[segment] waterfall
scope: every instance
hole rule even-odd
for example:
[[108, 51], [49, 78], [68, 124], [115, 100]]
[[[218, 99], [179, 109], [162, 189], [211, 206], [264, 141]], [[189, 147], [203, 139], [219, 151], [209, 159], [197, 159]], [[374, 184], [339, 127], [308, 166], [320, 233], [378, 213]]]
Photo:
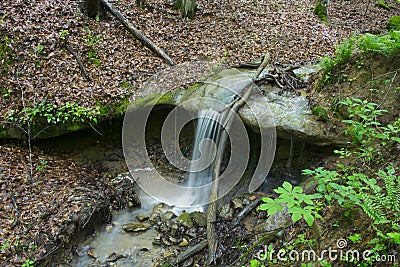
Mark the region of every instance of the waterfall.
[[221, 113], [210, 108], [206, 110], [199, 111], [195, 135], [194, 145], [193, 149], [192, 160], [188, 177], [187, 184], [191, 189], [190, 204], [193, 206], [208, 202], [210, 191], [210, 187], [204, 186], [211, 183], [213, 174], [215, 158], [222, 129], [221, 125], [225, 117], [225, 112]]

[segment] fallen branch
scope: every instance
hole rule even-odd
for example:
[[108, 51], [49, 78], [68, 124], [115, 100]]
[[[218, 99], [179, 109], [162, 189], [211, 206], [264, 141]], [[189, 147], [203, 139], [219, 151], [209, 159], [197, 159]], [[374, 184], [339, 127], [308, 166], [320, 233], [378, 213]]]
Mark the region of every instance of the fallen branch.
[[160, 48], [156, 45], [148, 38], [141, 32], [132, 25], [114, 6], [106, 0], [100, 0], [100, 1], [109, 12], [118, 19], [125, 28], [137, 39], [145, 46], [148, 48], [164, 60], [168, 65], [173, 66], [174, 64], [170, 57]]
[[75, 57], [77, 61], [83, 76], [84, 76], [87, 81], [90, 82], [91, 80], [91, 79], [87, 73], [83, 63], [81, 59], [77, 53], [69, 46], [67, 42], [64, 42], [64, 45], [67, 50]]
[[[248, 85], [242, 90], [243, 94], [240, 98], [239, 96], [228, 105], [232, 107], [228, 112], [223, 124], [224, 129], [221, 134], [220, 140], [217, 151], [213, 174], [213, 182], [210, 197], [210, 203], [208, 207], [207, 214], [207, 238], [209, 249], [208, 261], [208, 265], [212, 264], [216, 264], [216, 253], [218, 242], [216, 235], [215, 223], [216, 221], [217, 206], [219, 183], [219, 177], [220, 175], [224, 149], [228, 138], [228, 134], [233, 118], [234, 114], [243, 106], [249, 97], [253, 88], [254, 84], [253, 82]], [[262, 62], [252, 79], [254, 81], [257, 79], [268, 64], [270, 60], [270, 56], [268, 52], [264, 57]]]
[[204, 240], [189, 248], [179, 255], [178, 256], [175, 262], [176, 264], [177, 265], [178, 265], [199, 252], [208, 246], [207, 240]]
[[256, 199], [244, 208], [237, 216], [234, 222], [233, 223], [233, 227], [237, 226], [241, 220], [257, 206], [261, 201], [261, 199], [260, 198], [256, 198]]
[[18, 224], [19, 220], [20, 212], [17, 205], [16, 201], [13, 195], [11, 195], [11, 198], [14, 210], [15, 210], [15, 216], [13, 220], [13, 222], [11, 228], [12, 229], [14, 229], [17, 224]]

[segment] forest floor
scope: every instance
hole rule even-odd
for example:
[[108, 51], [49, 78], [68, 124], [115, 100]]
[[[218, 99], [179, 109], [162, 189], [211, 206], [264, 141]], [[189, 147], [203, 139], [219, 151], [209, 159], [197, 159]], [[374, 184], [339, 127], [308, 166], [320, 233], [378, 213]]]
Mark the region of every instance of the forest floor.
[[[0, 1], [0, 22], [1, 44], [9, 48], [4, 52], [11, 60], [1, 65], [0, 88], [2, 92], [0, 121], [6, 120], [9, 110], [16, 110], [45, 101], [58, 106], [71, 102], [87, 107], [119, 101], [140, 89], [141, 84], [155, 73], [168, 67], [165, 63], [137, 41], [112, 17], [99, 21], [87, 18], [79, 10], [78, 1], [18, 1]], [[233, 66], [258, 59], [268, 51], [276, 63], [298, 63], [317, 62], [321, 57], [333, 54], [335, 44], [351, 35], [369, 32], [379, 33], [384, 30], [387, 20], [399, 11], [399, 3], [392, 1], [396, 7], [389, 11], [376, 7], [367, 1], [331, 1], [329, 24], [322, 23], [313, 12], [314, 0], [291, 1], [199, 1], [195, 20], [190, 21], [182, 20], [172, 7], [173, 1], [162, 1], [148, 0], [143, 8], [137, 8], [133, 1], [117, 1], [113, 3], [132, 23], [166, 52], [176, 64], [201, 60], [212, 61]], [[73, 231], [83, 226], [97, 208], [98, 201], [112, 206], [112, 198], [123, 193], [114, 189], [101, 169], [92, 168], [68, 158], [45, 152], [33, 144], [31, 154], [26, 142], [2, 142], [0, 149], [0, 182], [1, 192], [0, 215], [0, 266], [17, 266], [29, 259], [40, 259], [67, 243]], [[92, 81], [88, 82], [81, 74], [76, 60], [61, 44], [61, 32], [66, 35], [71, 46], [81, 57]], [[87, 215], [78, 220], [83, 212]], [[73, 224], [72, 228], [64, 227]]]

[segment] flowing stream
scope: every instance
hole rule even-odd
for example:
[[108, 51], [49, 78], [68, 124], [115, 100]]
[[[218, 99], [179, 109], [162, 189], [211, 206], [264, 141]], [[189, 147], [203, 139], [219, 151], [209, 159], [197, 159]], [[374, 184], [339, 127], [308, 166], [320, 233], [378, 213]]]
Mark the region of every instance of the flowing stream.
[[81, 245], [79, 256], [71, 265], [79, 267], [94, 266], [98, 266], [107, 262], [112, 262], [112, 258], [124, 256], [118, 260], [116, 266], [127, 266], [146, 267], [154, 265], [154, 260], [166, 252], [161, 246], [153, 246], [152, 242], [157, 235], [157, 231], [151, 228], [146, 231], [135, 233], [125, 232], [120, 225], [136, 221], [136, 216], [141, 216], [150, 215], [153, 207], [157, 202], [138, 188], [136, 190], [141, 201], [141, 207], [133, 209], [124, 209], [113, 214], [113, 219], [111, 224], [102, 227], [92, 236], [84, 241]]

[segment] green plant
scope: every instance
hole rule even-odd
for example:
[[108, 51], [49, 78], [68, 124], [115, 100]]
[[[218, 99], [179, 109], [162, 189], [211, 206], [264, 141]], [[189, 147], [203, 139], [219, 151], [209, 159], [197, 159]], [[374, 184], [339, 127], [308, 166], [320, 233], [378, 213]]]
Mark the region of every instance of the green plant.
[[21, 110], [12, 110], [8, 111], [7, 117], [6, 117], [8, 121], [23, 124], [31, 123], [35, 121], [40, 123], [41, 121], [49, 124], [53, 124], [75, 122], [83, 122], [93, 123], [97, 124], [97, 117], [100, 113], [98, 108], [88, 108], [77, 105], [79, 104], [68, 102], [61, 106], [57, 106], [44, 101], [39, 104], [34, 106], [26, 107]]
[[60, 33], [60, 39], [65, 40], [66, 40], [69, 34], [69, 31], [67, 30], [61, 30]]
[[361, 240], [361, 234], [354, 234], [349, 236], [348, 235], [348, 239], [354, 243], [359, 243]]
[[47, 162], [48, 164], [47, 160], [41, 160], [39, 165], [37, 167], [36, 165], [36, 169], [35, 167], [36, 171], [39, 171], [48, 167]]
[[349, 153], [348, 149], [343, 149], [339, 153], [347, 157], [355, 154], [357, 157], [362, 158], [368, 162], [374, 159], [380, 159], [380, 147], [385, 146], [389, 142], [396, 142], [400, 143], [400, 139], [397, 134], [400, 133], [400, 120], [395, 121], [393, 124], [389, 124], [385, 126], [378, 122], [378, 118], [388, 111], [381, 109], [380, 110], [378, 104], [355, 98], [348, 98], [344, 101], [340, 102], [341, 105], [346, 106], [349, 113], [349, 119], [342, 121], [350, 126], [344, 132], [344, 133], [352, 138], [352, 143], [359, 145], [357, 153]]
[[369, 177], [362, 173], [353, 173], [346, 175], [342, 175], [335, 171], [326, 170], [321, 167], [314, 170], [303, 170], [303, 174], [312, 175], [318, 180], [317, 192], [318, 190], [330, 204], [335, 199], [341, 207], [350, 208], [358, 205], [374, 222], [374, 224], [385, 224], [390, 222], [386, 215], [389, 214], [397, 220], [400, 220], [400, 177], [394, 175], [395, 171], [394, 167], [388, 167], [387, 171], [381, 170], [376, 173], [378, 179], [383, 180], [385, 185], [384, 189], [378, 185], [377, 179]]
[[389, 6], [388, 5], [385, 0], [378, 0], [375, 4], [376, 6], [384, 9], [390, 11], [391, 7]]
[[392, 16], [389, 20], [387, 24], [387, 29], [390, 30], [400, 30], [400, 16]]
[[37, 45], [37, 52], [39, 53], [43, 52], [44, 48], [44, 46], [39, 43]]
[[332, 76], [334, 71], [340, 66], [347, 62], [352, 57], [354, 50], [355, 45], [354, 38], [348, 38], [350, 39], [346, 39], [341, 42], [335, 48], [334, 58], [326, 57], [325, 57], [321, 60], [320, 65], [325, 72], [324, 81], [322, 82], [327, 82]]
[[85, 40], [88, 44], [91, 48], [92, 47], [96, 44], [104, 40], [100, 37], [98, 37], [92, 34], [89, 28], [86, 27], [85, 30], [86, 33], [87, 31], [87, 34], [85, 38]]
[[259, 210], [266, 210], [269, 216], [279, 211], [283, 211], [283, 204], [287, 205], [288, 212], [292, 214], [291, 219], [292, 217], [293, 224], [303, 218], [309, 226], [312, 226], [316, 218], [321, 218], [317, 211], [318, 209], [316, 205], [313, 201], [313, 199], [321, 198], [321, 194], [316, 194], [308, 195], [303, 193], [303, 189], [298, 186], [293, 187], [289, 182], [284, 182], [282, 186], [274, 190], [274, 191], [280, 195], [277, 198], [273, 199], [267, 197], [261, 198], [264, 203], [259, 206]]
[[89, 52], [88, 50], [87, 56], [88, 54], [88, 59], [90, 63], [95, 65], [97, 66], [101, 65], [101, 60], [97, 58], [97, 55], [94, 51], [90, 50]]
[[375, 35], [367, 33], [368, 34], [363, 35], [358, 38], [356, 43], [361, 53], [366, 54], [380, 54], [388, 57], [391, 56], [396, 55], [400, 53], [400, 31], [392, 30], [388, 34], [380, 35]]
[[34, 267], [34, 263], [35, 263], [33, 260], [29, 259], [27, 259], [25, 263], [20, 266], [23, 267]]

